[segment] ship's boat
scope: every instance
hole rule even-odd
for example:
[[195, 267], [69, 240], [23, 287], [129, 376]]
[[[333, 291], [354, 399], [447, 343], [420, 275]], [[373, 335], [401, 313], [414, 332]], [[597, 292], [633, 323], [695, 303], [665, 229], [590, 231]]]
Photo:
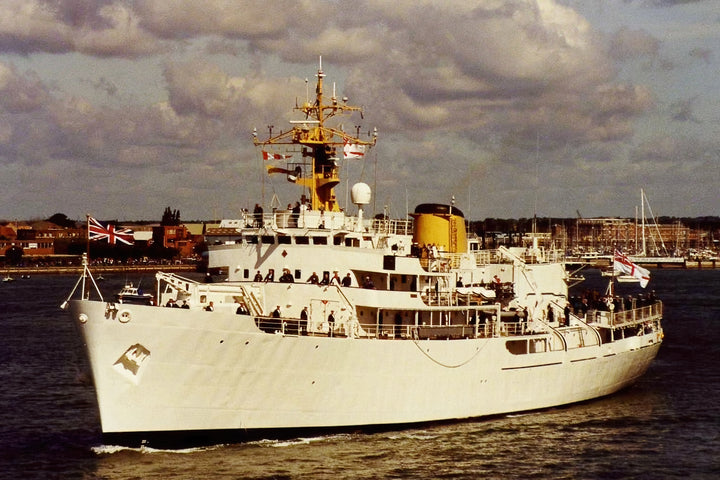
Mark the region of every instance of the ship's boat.
[[227, 281], [207, 283], [160, 271], [156, 277], [156, 305], [181, 304], [187, 308], [129, 304], [90, 298], [90, 281], [83, 283], [81, 298], [69, 301], [69, 314], [83, 336], [94, 379], [102, 429], [107, 442], [127, 444], [198, 443], [241, 440], [265, 436], [284, 437], [309, 432], [386, 428], [472, 418], [565, 405], [611, 394], [635, 382], [651, 364], [662, 342], [662, 303], [654, 299], [616, 304], [603, 297], [570, 306], [565, 266], [561, 254], [536, 247], [483, 250], [467, 231], [465, 216], [452, 202], [422, 204], [406, 219], [364, 215], [373, 194], [367, 184], [359, 183], [351, 189], [356, 215], [340, 209], [333, 190], [340, 181], [338, 157], [359, 158], [377, 143], [374, 131], [366, 139], [330, 125], [332, 119], [361, 111], [334, 97], [325, 101], [322, 65], [317, 74], [316, 98], [295, 108], [302, 114], [289, 130], [263, 140], [253, 136], [271, 174], [283, 174], [305, 193], [291, 209], [264, 212], [263, 205], [237, 219], [227, 220], [207, 235], [209, 271], [226, 271]]
[[127, 283], [116, 295], [117, 302], [121, 304], [138, 304], [149, 305], [153, 304], [153, 295], [149, 293], [142, 291], [139, 287], [135, 287], [132, 283]]

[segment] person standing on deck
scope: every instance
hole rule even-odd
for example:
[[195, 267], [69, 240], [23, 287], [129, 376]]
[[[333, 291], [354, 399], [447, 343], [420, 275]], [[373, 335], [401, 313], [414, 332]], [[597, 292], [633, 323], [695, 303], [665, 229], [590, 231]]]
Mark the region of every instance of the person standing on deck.
[[335, 324], [334, 310], [331, 310], [331, 311], [328, 317], [328, 336], [331, 337], [333, 336]]
[[300, 316], [300, 323], [301, 335], [307, 335], [308, 317], [308, 308], [306, 305], [302, 310]]
[[294, 207], [293, 207], [291, 211], [292, 225], [294, 227], [299, 227], [299, 221], [301, 208], [299, 202], [296, 202]]
[[254, 209], [254, 213], [253, 213], [255, 221], [255, 226], [258, 227], [263, 227], [263, 211], [262, 207], [258, 204], [256, 204]]
[[268, 272], [263, 281], [266, 282], [274, 282], [274, 269], [270, 268]]
[[564, 309], [565, 322], [565, 326], [569, 326], [570, 324], [570, 305], [571, 304], [567, 303]]

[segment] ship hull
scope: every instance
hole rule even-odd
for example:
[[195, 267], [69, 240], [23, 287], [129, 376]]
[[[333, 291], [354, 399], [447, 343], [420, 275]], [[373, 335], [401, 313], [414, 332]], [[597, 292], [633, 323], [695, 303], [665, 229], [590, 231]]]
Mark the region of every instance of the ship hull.
[[508, 337], [474, 338], [447, 341], [362, 339], [270, 334], [258, 330], [252, 316], [136, 305], [121, 305], [114, 311], [104, 302], [77, 300], [71, 302], [71, 316], [83, 335], [94, 379], [103, 434], [114, 443], [135, 443], [148, 439], [182, 440], [194, 444], [216, 439], [241, 440], [263, 436], [283, 437], [309, 431], [321, 432], [362, 428], [380, 428], [465, 419], [558, 406], [609, 395], [633, 383], [649, 367], [661, 344], [661, 333], [655, 332], [582, 348], [518, 355], [508, 352]]

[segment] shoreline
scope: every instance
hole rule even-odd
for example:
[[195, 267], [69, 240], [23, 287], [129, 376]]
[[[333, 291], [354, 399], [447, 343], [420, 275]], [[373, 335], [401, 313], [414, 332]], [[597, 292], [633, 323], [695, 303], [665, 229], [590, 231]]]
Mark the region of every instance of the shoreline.
[[[681, 263], [655, 263], [637, 262], [637, 265], [639, 265], [650, 270], [658, 269], [671, 270], [712, 270], [720, 268], [720, 260], [709, 260], [705, 261], [691, 260], [685, 260]], [[598, 261], [584, 262], [586, 268], [606, 268], [611, 267], [613, 262], [609, 260], [600, 260]]]
[[[121, 273], [154, 273], [159, 271], [174, 272], [197, 272], [197, 265], [115, 265], [111, 266], [103, 265], [98, 265], [89, 267], [92, 274]], [[7, 267], [1, 269], [2, 275], [64, 275], [81, 274], [83, 271], [83, 265], [71, 265], [69, 266], [17, 267]]]
[[[198, 272], [198, 265], [182, 265], [102, 265], [90, 266], [90, 271], [94, 274], [119, 273], [154, 273], [159, 271], [170, 272]], [[71, 266], [13, 267], [0, 268], [0, 272], [3, 276], [8, 275], [12, 276], [33, 275], [77, 275], [83, 272], [83, 265], [69, 265]], [[656, 269], [691, 270], [711, 270], [720, 269], [720, 261], [693, 261], [687, 260], [683, 264], [665, 265], [644, 265], [651, 270]], [[601, 268], [610, 266], [610, 262], [593, 262], [587, 264], [585, 268]]]

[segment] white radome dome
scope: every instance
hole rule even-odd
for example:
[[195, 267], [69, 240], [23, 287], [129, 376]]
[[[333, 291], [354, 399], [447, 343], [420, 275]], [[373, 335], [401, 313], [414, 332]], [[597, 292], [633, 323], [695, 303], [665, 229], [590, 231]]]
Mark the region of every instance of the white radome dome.
[[356, 205], [366, 205], [370, 203], [371, 199], [371, 188], [365, 183], [357, 183], [352, 186], [351, 195], [352, 203]]

